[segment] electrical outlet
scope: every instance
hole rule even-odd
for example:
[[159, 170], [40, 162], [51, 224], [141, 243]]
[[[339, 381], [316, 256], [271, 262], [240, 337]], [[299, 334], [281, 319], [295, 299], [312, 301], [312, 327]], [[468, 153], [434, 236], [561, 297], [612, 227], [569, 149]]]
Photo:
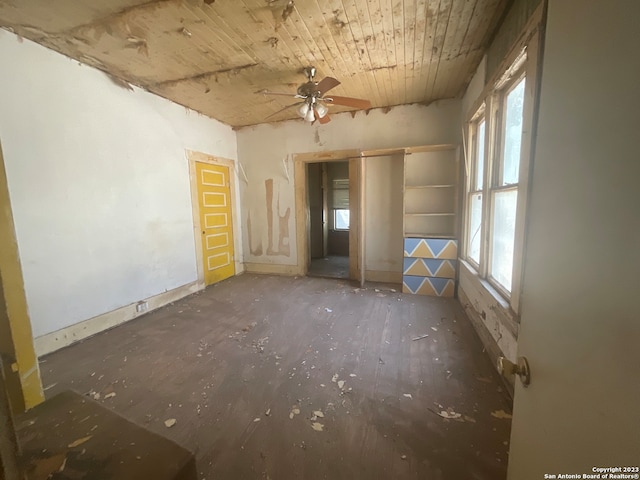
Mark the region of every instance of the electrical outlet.
[[142, 301], [136, 304], [136, 312], [140, 313], [148, 310], [148, 304], [146, 301]]

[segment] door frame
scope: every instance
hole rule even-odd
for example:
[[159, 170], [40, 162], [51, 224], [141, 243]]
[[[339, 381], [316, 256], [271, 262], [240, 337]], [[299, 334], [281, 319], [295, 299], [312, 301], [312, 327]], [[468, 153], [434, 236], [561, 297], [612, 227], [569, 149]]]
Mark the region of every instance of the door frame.
[[204, 258], [202, 244], [200, 216], [198, 193], [198, 181], [196, 173], [196, 162], [227, 167], [229, 171], [230, 194], [231, 224], [233, 239], [233, 259], [235, 272], [234, 276], [242, 272], [242, 264], [236, 259], [241, 258], [238, 240], [237, 215], [236, 201], [237, 189], [237, 182], [235, 166], [236, 162], [226, 158], [213, 156], [208, 154], [186, 149], [186, 155], [188, 160], [193, 222], [194, 241], [196, 256], [197, 278], [197, 285], [199, 289], [206, 288], [204, 266]]
[[353, 280], [360, 280], [362, 269], [362, 244], [361, 234], [364, 230], [362, 223], [364, 219], [362, 212], [361, 194], [363, 190], [362, 173], [363, 161], [360, 150], [351, 149], [325, 152], [294, 154], [294, 172], [295, 194], [296, 222], [297, 270], [299, 275], [306, 276], [308, 272], [309, 254], [309, 213], [306, 165], [310, 163], [319, 163], [345, 161], [349, 161], [349, 176], [350, 216], [353, 221], [349, 231], [349, 278]]

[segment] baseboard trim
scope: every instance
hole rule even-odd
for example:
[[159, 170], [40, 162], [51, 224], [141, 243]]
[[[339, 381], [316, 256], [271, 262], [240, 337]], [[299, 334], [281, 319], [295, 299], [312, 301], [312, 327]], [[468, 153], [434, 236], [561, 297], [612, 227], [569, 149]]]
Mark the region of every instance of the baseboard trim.
[[146, 314], [152, 311], [203, 289], [204, 285], [193, 282], [172, 290], [141, 300], [148, 302], [148, 309], [143, 312], [136, 312], [136, 306], [139, 302], [133, 303], [48, 334], [35, 338], [35, 350], [38, 357], [48, 354], [82, 340]]
[[391, 283], [401, 285], [402, 283], [402, 272], [378, 271], [370, 270], [366, 270], [365, 275], [366, 280], [368, 281], [384, 283]]
[[244, 270], [246, 273], [263, 274], [269, 274], [287, 276], [291, 276], [302, 275], [297, 265], [270, 264], [254, 263], [244, 263]]

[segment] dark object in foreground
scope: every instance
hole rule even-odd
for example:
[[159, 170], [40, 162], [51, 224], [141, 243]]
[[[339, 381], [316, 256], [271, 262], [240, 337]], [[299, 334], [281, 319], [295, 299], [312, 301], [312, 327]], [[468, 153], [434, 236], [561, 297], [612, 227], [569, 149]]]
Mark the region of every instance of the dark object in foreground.
[[22, 449], [22, 457], [27, 475], [30, 480], [86, 478], [105, 480], [139, 480], [145, 478], [157, 480], [196, 480], [197, 474], [194, 455], [174, 442], [135, 424], [90, 399], [71, 391], [65, 391], [16, 418], [16, 428]]

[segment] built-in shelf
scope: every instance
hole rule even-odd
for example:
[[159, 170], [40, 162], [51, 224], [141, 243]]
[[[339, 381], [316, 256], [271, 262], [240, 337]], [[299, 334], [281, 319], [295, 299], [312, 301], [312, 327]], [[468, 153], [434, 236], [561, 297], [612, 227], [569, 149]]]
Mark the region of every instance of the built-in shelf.
[[458, 177], [457, 158], [457, 148], [453, 145], [451, 148], [415, 153], [405, 157], [403, 210], [404, 216], [404, 235], [408, 232], [414, 232], [425, 238], [434, 237], [455, 237], [457, 228], [457, 181]]
[[457, 183], [458, 179], [458, 147], [452, 147], [416, 153], [405, 157], [403, 209], [404, 256], [403, 263], [403, 292], [424, 295], [453, 296], [455, 291], [458, 215]]

